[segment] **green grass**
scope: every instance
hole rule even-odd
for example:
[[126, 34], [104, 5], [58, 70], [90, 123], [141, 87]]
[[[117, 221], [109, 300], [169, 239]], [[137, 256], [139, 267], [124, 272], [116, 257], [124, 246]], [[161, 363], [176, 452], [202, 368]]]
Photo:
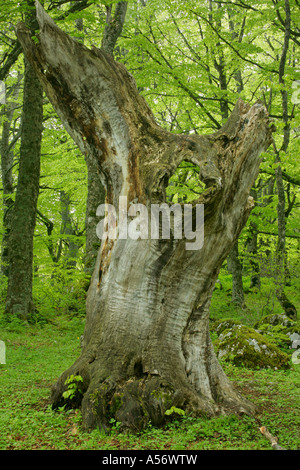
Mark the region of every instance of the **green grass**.
[[[79, 318], [62, 315], [48, 322], [27, 325], [17, 320], [7, 324], [0, 318], [0, 339], [6, 342], [6, 365], [0, 365], [0, 450], [134, 450], [226, 450], [258, 450], [271, 449], [271, 443], [259, 432], [259, 425], [266, 426], [272, 435], [277, 436], [282, 447], [291, 450], [300, 450], [300, 365], [295, 365], [289, 370], [253, 370], [236, 367], [228, 363], [222, 364], [227, 375], [241, 393], [259, 407], [259, 421], [249, 417], [225, 416], [212, 419], [184, 417], [178, 415], [170, 424], [158, 430], [150, 425], [146, 431], [138, 435], [131, 435], [119, 432], [118, 423], [115, 423], [110, 435], [103, 435], [97, 430], [87, 433], [82, 430], [80, 410], [65, 410], [53, 411], [48, 403], [51, 387], [61, 373], [74, 362], [80, 352], [80, 337], [84, 328], [84, 317]], [[231, 306], [229, 293], [230, 279], [223, 278], [223, 291], [215, 291], [211, 309], [211, 316], [216, 319], [231, 317], [251, 326], [260, 318], [263, 306], [267, 303], [268, 285], [263, 285], [261, 293], [249, 293], [246, 297], [247, 308], [244, 312]], [[299, 305], [299, 289], [290, 287], [296, 305]], [[275, 312], [281, 312], [281, 307], [269, 300], [268, 305]]]
[[[110, 435], [102, 435], [96, 430], [88, 434], [81, 429], [81, 411], [53, 411], [49, 405], [49, 395], [51, 386], [59, 375], [70, 365], [80, 352], [79, 337], [83, 330], [83, 320], [64, 320], [60, 318], [55, 325], [31, 326], [24, 326], [16, 322], [1, 327], [1, 339], [5, 341], [7, 349], [6, 364], [0, 366], [0, 450], [60, 449], [58, 450], [109, 449], [155, 449], [186, 450], [208, 449], [212, 450], [223, 449], [271, 449], [270, 443], [259, 432], [259, 425], [253, 418], [229, 416], [212, 419], [196, 419], [188, 417], [179, 417], [163, 429], [156, 429], [150, 426], [146, 431], [136, 436], [119, 433], [117, 422]], [[300, 449], [300, 365], [295, 365], [293, 369], [286, 372], [280, 371], [262, 370], [254, 371], [235, 367], [229, 364], [223, 364], [226, 373], [244, 395], [259, 406], [261, 424], [267, 427], [271, 433], [279, 438], [280, 445], [289, 449]]]

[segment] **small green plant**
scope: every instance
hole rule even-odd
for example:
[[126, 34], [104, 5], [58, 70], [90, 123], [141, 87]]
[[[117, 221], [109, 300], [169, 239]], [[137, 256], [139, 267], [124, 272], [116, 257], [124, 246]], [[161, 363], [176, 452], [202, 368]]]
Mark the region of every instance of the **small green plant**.
[[121, 429], [121, 422], [120, 422], [113, 418], [111, 418], [109, 422], [110, 423], [112, 427], [111, 428], [111, 432], [112, 434], [117, 433], [119, 433]]
[[171, 407], [171, 408], [165, 411], [165, 415], [169, 416], [175, 414], [183, 416], [185, 415], [185, 411], [181, 409], [174, 406]]
[[63, 397], [66, 399], [73, 399], [77, 391], [80, 391], [80, 387], [78, 383], [83, 382], [83, 378], [79, 375], [75, 375], [75, 377], [72, 373], [65, 381], [64, 384], [67, 385], [68, 385], [68, 389], [64, 392], [63, 393]]

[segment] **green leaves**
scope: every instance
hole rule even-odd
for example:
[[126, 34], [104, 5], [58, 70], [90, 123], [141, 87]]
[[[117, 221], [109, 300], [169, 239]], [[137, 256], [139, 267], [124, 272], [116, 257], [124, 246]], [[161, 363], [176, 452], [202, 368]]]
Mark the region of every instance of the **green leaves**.
[[166, 194], [169, 201], [173, 203], [184, 202], [188, 203], [198, 198], [205, 188], [204, 187], [205, 185], [199, 181], [199, 167], [187, 161], [183, 161], [178, 167], [174, 175], [170, 178], [168, 186], [166, 190]]
[[176, 415], [183, 416], [185, 415], [185, 411], [181, 409], [174, 406], [171, 407], [171, 408], [165, 411], [165, 415], [169, 416], [172, 415]]
[[70, 400], [75, 397], [76, 393], [81, 391], [80, 386], [79, 384], [83, 382], [83, 378], [79, 375], [75, 375], [75, 377], [72, 373], [72, 375], [68, 377], [65, 381], [65, 385], [68, 385], [68, 389], [64, 392], [63, 393], [63, 397]]

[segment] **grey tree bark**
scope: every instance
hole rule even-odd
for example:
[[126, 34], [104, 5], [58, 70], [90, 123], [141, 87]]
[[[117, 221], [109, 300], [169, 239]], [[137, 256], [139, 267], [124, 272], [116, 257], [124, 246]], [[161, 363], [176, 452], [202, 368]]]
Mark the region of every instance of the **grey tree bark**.
[[53, 407], [64, 404], [65, 379], [71, 375], [82, 375], [83, 382], [74, 399], [67, 403], [71, 406], [81, 406], [84, 426], [88, 429], [98, 426], [106, 428], [111, 417], [122, 423], [122, 427], [136, 431], [144, 428], [149, 420], [155, 425], [164, 423], [166, 410], [174, 405], [189, 412], [213, 415], [229, 412], [254, 413], [254, 406], [240, 396], [224, 373], [215, 355], [209, 332], [209, 307], [214, 285], [221, 267], [246, 221], [253, 205], [249, 192], [259, 170], [260, 155], [271, 143], [271, 130], [268, 115], [263, 105], [258, 103], [251, 107], [239, 100], [224, 126], [216, 132], [205, 136], [172, 134], [157, 125], [150, 109], [138, 91], [134, 80], [123, 65], [116, 62], [102, 51], [86, 47], [67, 37], [37, 3], [37, 11], [40, 30], [38, 45], [34, 43], [24, 25], [17, 25], [18, 37], [48, 96], [68, 131], [82, 151], [94, 159], [106, 191], [106, 201], [119, 210], [119, 196], [127, 196], [128, 206], [139, 201], [146, 206], [150, 215], [150, 204], [165, 202], [165, 189], [170, 177], [184, 159], [200, 167], [200, 178], [207, 187], [194, 204], [205, 204], [205, 241], [201, 250], [186, 250], [185, 239], [164, 240], [119, 238], [102, 242], [87, 297], [87, 313], [82, 352], [79, 358], [59, 378], [52, 391]]
[[249, 260], [252, 272], [251, 273], [251, 278], [250, 289], [255, 288], [260, 290], [261, 286], [260, 268], [259, 261], [257, 258], [258, 254], [258, 238], [257, 227], [255, 223], [251, 223], [249, 229], [249, 235], [247, 241], [247, 251], [249, 255]]
[[0, 147], [1, 159], [2, 186], [3, 188], [3, 204], [4, 208], [3, 215], [3, 231], [1, 247], [1, 273], [8, 277], [8, 268], [9, 264], [8, 255], [8, 243], [14, 202], [13, 199], [14, 188], [13, 179], [14, 153], [14, 147], [19, 137], [19, 130], [13, 135], [11, 135], [15, 104], [13, 100], [17, 98], [20, 88], [21, 75], [19, 75], [18, 80], [12, 88], [13, 88], [10, 99], [6, 106], [6, 111], [2, 129], [2, 135]]

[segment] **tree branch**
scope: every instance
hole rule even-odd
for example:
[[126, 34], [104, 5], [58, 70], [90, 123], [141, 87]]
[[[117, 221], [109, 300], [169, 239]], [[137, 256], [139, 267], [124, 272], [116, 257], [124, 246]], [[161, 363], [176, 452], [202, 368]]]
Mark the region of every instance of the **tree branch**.
[[[257, 233], [273, 236], [276, 237], [278, 237], [278, 233], [274, 232], [259, 230], [258, 228]], [[300, 235], [289, 234], [285, 234], [286, 238], [299, 239], [300, 239]]]
[[[168, 60], [166, 59], [157, 45], [151, 28], [151, 34], [154, 40], [154, 43], [150, 41], [149, 37], [144, 34], [140, 31], [144, 38], [148, 40], [151, 44], [155, 46], [155, 48], [170, 70], [170, 73], [178, 85], [197, 103], [214, 125], [214, 128], [219, 129], [221, 128], [221, 125], [205, 107], [202, 102], [202, 100], [208, 100], [208, 98], [198, 96], [198, 95], [188, 88], [174, 72], [174, 69]], [[153, 56], [147, 49], [146, 51], [150, 57], [160, 65], [162, 65], [160, 61]]]
[[[74, 3], [72, 4], [68, 10], [59, 16], [54, 18], [57, 21], [61, 21], [68, 17], [70, 14], [84, 10], [93, 4], [88, 1], [90, 0], [81, 0]], [[56, 1], [53, 7], [49, 6], [49, 12], [52, 8], [56, 8], [56, 7], [66, 3], [70, 3], [70, 1], [69, 0], [65, 1], [59, 2], [58, 6]]]
[[274, 69], [266, 69], [268, 68], [262, 66], [258, 63], [246, 58], [242, 56], [238, 50], [233, 46], [231, 42], [226, 40], [212, 24], [210, 21], [199, 13], [192, 10], [190, 10], [192, 14], [196, 15], [196, 16], [201, 18], [209, 25], [222, 41], [228, 45], [235, 53], [238, 57], [245, 61], [254, 65], [261, 69], [266, 71], [271, 72], [278, 74], [278, 71]]
[[285, 449], [278, 445], [278, 438], [271, 435], [270, 433], [266, 427], [263, 426], [259, 428], [261, 433], [270, 441], [272, 447], [276, 450], [285, 450]]
[[4, 64], [0, 69], [0, 80], [5, 80], [11, 68], [17, 60], [19, 56], [22, 51], [22, 47], [19, 41], [16, 41], [15, 45], [11, 51], [7, 56], [6, 60]]
[[[286, 172], [283, 169], [282, 174], [282, 178], [286, 181], [294, 185], [299, 186], [300, 186], [300, 178], [295, 177], [290, 175]], [[260, 168], [260, 173], [262, 173], [270, 175], [275, 177], [275, 173], [273, 172], [261, 169]]]

